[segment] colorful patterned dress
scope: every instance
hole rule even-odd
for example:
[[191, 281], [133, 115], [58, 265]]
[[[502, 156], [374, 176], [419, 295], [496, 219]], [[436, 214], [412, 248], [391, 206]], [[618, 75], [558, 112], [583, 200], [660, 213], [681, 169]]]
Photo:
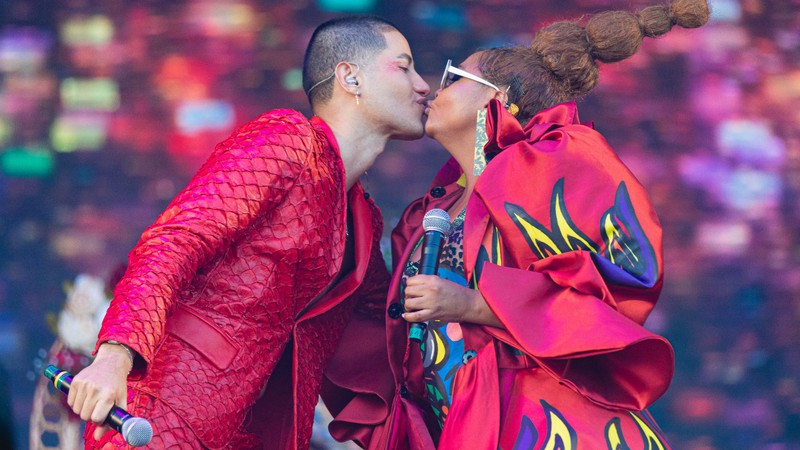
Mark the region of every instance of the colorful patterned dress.
[[[455, 322], [432, 321], [428, 323], [426, 337], [421, 347], [423, 355], [424, 376], [427, 396], [440, 428], [443, 427], [451, 402], [453, 381], [458, 370], [463, 364], [465, 356], [464, 342], [460, 324]], [[463, 259], [463, 225], [466, 208], [452, 221], [452, 230], [443, 248], [438, 271], [438, 276], [467, 287]], [[404, 280], [417, 274], [419, 269], [419, 261], [407, 261], [404, 273]], [[402, 282], [401, 289], [406, 285]]]

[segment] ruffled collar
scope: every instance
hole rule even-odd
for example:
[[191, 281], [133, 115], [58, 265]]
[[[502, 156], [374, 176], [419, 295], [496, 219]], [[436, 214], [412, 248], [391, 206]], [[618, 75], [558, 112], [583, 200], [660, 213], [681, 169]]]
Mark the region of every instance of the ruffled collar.
[[492, 99], [487, 108], [487, 129], [488, 141], [484, 149], [487, 155], [498, 153], [511, 146], [521, 141], [526, 141], [531, 144], [541, 139], [544, 134], [555, 128], [579, 123], [577, 107], [574, 102], [563, 103], [541, 111], [534, 116], [523, 128], [513, 115], [508, 112], [497, 99]]
[[[486, 126], [488, 141], [483, 147], [488, 159], [508, 148], [522, 141], [532, 144], [540, 140], [548, 132], [554, 129], [569, 125], [580, 124], [576, 102], [566, 102], [541, 111], [536, 114], [523, 128], [514, 116], [507, 111], [499, 100], [493, 98], [487, 107]], [[456, 182], [461, 175], [461, 170], [455, 159], [450, 158], [440, 170], [434, 179], [432, 186], [443, 186]], [[593, 123], [585, 123], [583, 124], [593, 128]]]

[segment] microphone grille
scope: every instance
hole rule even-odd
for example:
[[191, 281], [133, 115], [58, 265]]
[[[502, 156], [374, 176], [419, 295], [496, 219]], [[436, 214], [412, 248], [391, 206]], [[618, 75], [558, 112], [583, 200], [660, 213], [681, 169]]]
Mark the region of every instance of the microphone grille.
[[447, 237], [451, 232], [451, 225], [449, 213], [441, 209], [431, 209], [424, 215], [423, 222], [423, 227], [425, 231], [437, 231], [442, 233]]
[[132, 446], [142, 446], [148, 444], [152, 438], [153, 434], [153, 430], [151, 424], [145, 419], [137, 417], [132, 417], [123, 423], [122, 428], [122, 434], [128, 444]]

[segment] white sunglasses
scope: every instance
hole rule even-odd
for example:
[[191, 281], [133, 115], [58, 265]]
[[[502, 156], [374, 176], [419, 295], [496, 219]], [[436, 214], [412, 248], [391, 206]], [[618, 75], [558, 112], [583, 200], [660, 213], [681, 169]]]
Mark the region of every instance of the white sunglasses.
[[452, 65], [452, 60], [448, 59], [440, 84], [440, 89], [444, 89], [462, 77], [478, 82], [499, 91], [502, 91], [497, 86], [486, 80]]

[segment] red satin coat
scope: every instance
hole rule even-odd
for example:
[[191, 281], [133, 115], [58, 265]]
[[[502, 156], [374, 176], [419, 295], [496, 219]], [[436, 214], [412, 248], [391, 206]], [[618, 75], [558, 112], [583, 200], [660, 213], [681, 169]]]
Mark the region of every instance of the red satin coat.
[[[192, 433], [209, 448], [308, 448], [322, 372], [358, 300], [379, 299], [381, 309], [389, 277], [378, 244], [382, 231], [382, 215], [358, 182], [346, 195], [344, 168], [333, 133], [320, 118], [307, 119], [294, 110], [274, 110], [245, 125], [216, 147], [214, 153], [151, 227], [146, 230], [130, 254], [128, 270], [118, 285], [97, 341], [116, 340], [133, 348], [146, 364], [136, 367], [129, 378], [129, 412], [153, 421], [155, 432], [152, 449], [180, 443]], [[352, 215], [356, 267], [329, 290], [325, 290], [337, 274], [344, 258], [348, 207]], [[248, 416], [268, 380], [267, 392]], [[244, 428], [262, 435], [262, 445]], [[154, 402], [164, 402], [167, 407], [153, 407]]]
[[[341, 349], [330, 365], [329, 376], [338, 387], [328, 386], [324, 394], [336, 415], [330, 431], [339, 439], [354, 439], [371, 449], [433, 449], [466, 449], [522, 449], [669, 448], [657, 426], [644, 410], [665, 392], [674, 372], [674, 356], [670, 343], [641, 326], [656, 303], [662, 285], [661, 228], [644, 189], [595, 130], [579, 123], [575, 104], [564, 104], [541, 112], [524, 128], [494, 100], [487, 114], [487, 154], [494, 157], [480, 177], [467, 206], [463, 243], [466, 277], [481, 293], [505, 329], [462, 323], [466, 351], [475, 355], [458, 370], [453, 385], [452, 401], [442, 434], [428, 432], [433, 418], [426, 400], [419, 349], [408, 344], [408, 324], [397, 316], [401, 274], [397, 269], [390, 287], [385, 327], [388, 356], [369, 360], [377, 373], [358, 385], [348, 381], [353, 358]], [[403, 267], [422, 235], [421, 221], [431, 208], [449, 208], [461, 194], [460, 169], [452, 158], [437, 175], [430, 193], [407, 208], [392, 236], [394, 267]], [[349, 330], [344, 341], [359, 341], [356, 330]]]

